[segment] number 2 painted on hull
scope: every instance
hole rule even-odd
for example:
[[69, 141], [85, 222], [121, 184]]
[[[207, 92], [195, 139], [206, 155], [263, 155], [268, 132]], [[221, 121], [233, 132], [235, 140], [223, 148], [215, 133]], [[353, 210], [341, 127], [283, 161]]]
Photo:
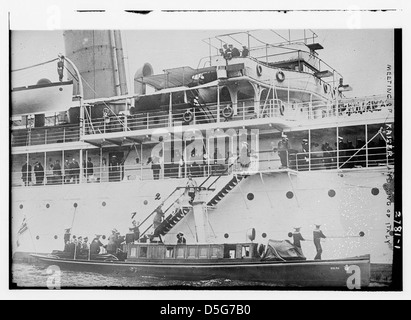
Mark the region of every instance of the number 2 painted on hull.
[[345, 266], [345, 271], [346, 269], [347, 274], [351, 274], [347, 279], [346, 285], [347, 283], [347, 288], [351, 290], [356, 289], [361, 289], [361, 270], [359, 266], [355, 265], [351, 265], [349, 266]]

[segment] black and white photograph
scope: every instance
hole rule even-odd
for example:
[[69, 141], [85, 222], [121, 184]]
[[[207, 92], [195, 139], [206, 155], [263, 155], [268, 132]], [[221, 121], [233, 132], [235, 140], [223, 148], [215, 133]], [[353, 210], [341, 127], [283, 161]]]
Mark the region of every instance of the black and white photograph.
[[[402, 81], [402, 28], [388, 23], [372, 28], [373, 12], [354, 9], [333, 26], [328, 23], [300, 24], [275, 23], [279, 11], [227, 13], [236, 23], [229, 23], [224, 12], [164, 12], [127, 10], [118, 15], [136, 24], [104, 23], [105, 12], [76, 12], [79, 24], [64, 22], [64, 12], [50, 6], [45, 24], [50, 27], [27, 27], [13, 24], [16, 11], [9, 18], [9, 208], [10, 290], [21, 291], [36, 289], [155, 290], [221, 291], [308, 292], [388, 292], [401, 290], [403, 241], [402, 206]], [[182, 20], [178, 25], [150, 23], [150, 14], [156, 22], [163, 17]], [[253, 19], [274, 19], [263, 23], [241, 22], [247, 15]], [[85, 15], [95, 17], [97, 24], [83, 23]], [[297, 12], [281, 13], [291, 18]], [[201, 27], [190, 23], [198, 19]]]

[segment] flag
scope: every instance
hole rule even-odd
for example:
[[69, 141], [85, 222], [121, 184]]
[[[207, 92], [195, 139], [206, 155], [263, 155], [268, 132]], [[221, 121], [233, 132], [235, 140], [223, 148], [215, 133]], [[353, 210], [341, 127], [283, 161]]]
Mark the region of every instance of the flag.
[[28, 227], [26, 222], [24, 218], [22, 224], [20, 227], [19, 232], [18, 230], [18, 235], [22, 235], [26, 230], [27, 232]]

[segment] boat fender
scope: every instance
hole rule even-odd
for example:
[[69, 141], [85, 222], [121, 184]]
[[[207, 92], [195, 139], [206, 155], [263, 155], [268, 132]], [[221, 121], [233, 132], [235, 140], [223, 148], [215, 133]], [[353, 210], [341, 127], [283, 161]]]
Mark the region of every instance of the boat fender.
[[222, 113], [223, 117], [227, 119], [232, 117], [234, 113], [234, 110], [232, 106], [226, 106], [222, 111]]
[[262, 66], [261, 65], [257, 65], [256, 70], [258, 76], [261, 76], [262, 74]]
[[183, 119], [185, 123], [189, 123], [194, 119], [194, 115], [193, 114], [190, 110], [186, 110], [184, 114], [183, 115]]
[[285, 79], [285, 75], [281, 70], [276, 73], [276, 78], [278, 82], [283, 82]]
[[255, 240], [256, 233], [255, 228], [250, 228], [252, 229], [247, 230], [247, 238], [251, 241]]
[[284, 114], [285, 109], [284, 104], [281, 104], [279, 110], [282, 117]]

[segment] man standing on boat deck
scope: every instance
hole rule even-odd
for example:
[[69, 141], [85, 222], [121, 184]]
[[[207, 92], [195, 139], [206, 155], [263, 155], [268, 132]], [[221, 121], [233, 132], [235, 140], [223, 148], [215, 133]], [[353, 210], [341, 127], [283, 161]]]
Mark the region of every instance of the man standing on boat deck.
[[118, 237], [118, 234], [116, 229], [113, 229], [112, 232], [112, 236], [111, 234], [108, 238], [107, 251], [107, 253], [112, 254], [116, 254]]
[[183, 232], [179, 232], [177, 235], [177, 244], [186, 244], [186, 240], [184, 236], [184, 233]]
[[186, 188], [191, 199], [190, 202], [191, 205], [195, 198], [196, 188], [197, 190], [197, 185], [196, 181], [192, 179], [192, 175], [190, 174], [189, 174], [187, 183]]
[[315, 227], [316, 227], [313, 231], [313, 239], [315, 247], [316, 247], [317, 253], [314, 259], [315, 260], [321, 260], [322, 249], [321, 244], [321, 238], [323, 238], [325, 239], [326, 237], [320, 229], [320, 226], [322, 225], [317, 225], [316, 223]]
[[287, 168], [288, 166], [288, 155], [289, 145], [287, 135], [283, 134], [282, 135], [282, 141], [281, 139], [278, 143], [278, 154], [280, 158], [281, 162], [281, 166], [280, 169], [283, 168]]
[[300, 232], [301, 227], [294, 227], [295, 231], [292, 233], [293, 239], [293, 243], [294, 245], [298, 250], [301, 255], [303, 255], [302, 249], [301, 246], [301, 241], [305, 241], [305, 240], [302, 236]]
[[55, 178], [55, 183], [57, 184], [61, 184], [61, 178], [62, 174], [60, 162], [61, 161], [57, 160], [56, 161], [53, 167], [53, 174]]
[[86, 176], [87, 182], [90, 182], [90, 179], [94, 172], [93, 167], [93, 163], [91, 161], [91, 157], [88, 157], [88, 160], [86, 164]]
[[140, 237], [139, 222], [136, 222], [136, 220], [133, 220], [132, 223], [133, 227], [129, 228], [129, 230], [133, 232], [133, 242], [137, 241], [137, 243]]

